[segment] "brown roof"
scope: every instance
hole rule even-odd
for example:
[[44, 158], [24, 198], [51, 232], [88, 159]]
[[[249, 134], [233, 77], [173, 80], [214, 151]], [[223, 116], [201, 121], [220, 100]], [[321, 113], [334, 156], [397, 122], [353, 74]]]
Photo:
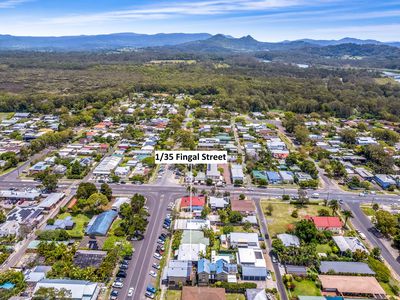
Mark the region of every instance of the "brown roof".
[[348, 276], [326, 275], [319, 275], [319, 279], [321, 282], [323, 289], [336, 289], [338, 293], [349, 294], [364, 294], [383, 295], [387, 294], [385, 292], [378, 282], [375, 277], [357, 276]]
[[220, 288], [198, 287], [194, 287], [184, 286], [182, 290], [181, 300], [225, 300], [226, 298], [225, 294], [225, 290], [224, 288]]
[[253, 201], [251, 200], [236, 200], [236, 199], [231, 201], [231, 209], [232, 211], [247, 212], [255, 212], [255, 206]]

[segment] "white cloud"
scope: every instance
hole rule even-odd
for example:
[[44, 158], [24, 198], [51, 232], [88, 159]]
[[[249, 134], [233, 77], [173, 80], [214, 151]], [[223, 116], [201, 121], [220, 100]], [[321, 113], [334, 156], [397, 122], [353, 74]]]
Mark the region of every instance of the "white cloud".
[[166, 5], [154, 5], [144, 6], [134, 9], [119, 10], [93, 14], [85, 14], [69, 15], [46, 19], [45, 22], [56, 24], [82, 24], [97, 21], [132, 20], [151, 19], [156, 19], [181, 16], [200, 15], [213, 15], [249, 11], [255, 11], [296, 6], [306, 3], [305, 0], [255, 0], [251, 1], [247, 0], [211, 0], [209, 1], [191, 2], [187, 3], [177, 2], [173, 2]]
[[23, 3], [31, 1], [32, 0], [7, 0], [5, 1], [0, 1], [0, 9], [13, 8]]

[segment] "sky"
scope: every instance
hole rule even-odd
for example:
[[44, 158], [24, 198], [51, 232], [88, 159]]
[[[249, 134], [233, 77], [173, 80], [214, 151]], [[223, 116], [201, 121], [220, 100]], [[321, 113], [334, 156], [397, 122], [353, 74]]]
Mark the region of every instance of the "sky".
[[53, 36], [105, 34], [123, 32], [145, 33], [149, 34], [182, 32], [187, 33], [220, 33], [237, 37], [250, 35], [261, 41], [272, 41], [293, 40], [305, 38], [320, 39], [339, 39], [345, 37], [351, 37], [365, 39], [376, 39], [382, 41], [400, 41], [400, 0], [230, 0], [68, 0], [0, 0], [0, 34], [7, 34], [23, 36]]

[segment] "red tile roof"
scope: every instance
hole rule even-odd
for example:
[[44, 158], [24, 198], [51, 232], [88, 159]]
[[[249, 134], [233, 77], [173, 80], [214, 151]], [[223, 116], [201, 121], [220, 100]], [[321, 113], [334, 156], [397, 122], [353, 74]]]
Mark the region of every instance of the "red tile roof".
[[191, 196], [192, 200], [191, 201], [189, 196], [186, 196], [181, 198], [181, 208], [191, 207], [190, 206], [190, 200], [192, 204], [192, 206], [204, 206], [205, 204], [205, 197], [203, 196]]
[[327, 229], [328, 228], [339, 228], [343, 226], [343, 224], [339, 217], [327, 216], [305, 216], [305, 219], [309, 220], [313, 222], [317, 228]]

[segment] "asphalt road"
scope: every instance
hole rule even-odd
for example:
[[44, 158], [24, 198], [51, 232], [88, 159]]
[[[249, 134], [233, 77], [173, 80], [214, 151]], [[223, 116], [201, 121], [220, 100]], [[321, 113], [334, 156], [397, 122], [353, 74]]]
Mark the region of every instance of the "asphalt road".
[[[283, 282], [278, 263], [272, 263], [276, 277], [277, 283], [277, 287], [278, 291], [281, 296], [281, 300], [288, 300], [285, 287]], [[269, 235], [266, 220], [261, 207], [260, 203], [260, 199], [255, 199], [255, 202], [257, 211], [257, 215], [261, 226], [260, 225], [260, 230], [263, 237], [265, 238], [265, 234], [268, 233], [268, 237]], [[265, 239], [266, 244], [267, 248], [267, 251], [270, 252], [272, 248], [272, 244], [271, 239]]]
[[392, 254], [385, 246], [382, 242], [381, 238], [377, 237], [371, 230], [373, 226], [369, 219], [365, 215], [362, 211], [358, 203], [349, 202], [342, 205], [352, 211], [354, 218], [350, 219], [355, 228], [366, 235], [367, 239], [374, 247], [378, 247], [381, 249], [381, 253], [383, 257], [397, 275], [400, 276], [400, 262], [399, 264], [400, 259], [399, 257], [395, 258]]
[[[152, 264], [155, 262], [159, 263], [159, 261], [152, 257], [156, 249], [158, 236], [160, 235], [163, 230], [162, 225], [167, 212], [168, 203], [174, 201], [181, 194], [171, 193], [167, 194], [159, 193], [143, 193], [147, 198], [147, 204], [150, 214], [149, 221], [144, 240], [134, 242], [135, 251], [134, 253], [128, 269], [127, 276], [124, 281], [124, 287], [120, 289], [118, 299], [135, 299], [133, 300], [145, 299], [144, 294], [149, 283], [155, 284], [155, 279], [149, 275], [149, 271], [152, 270]], [[134, 293], [133, 297], [129, 298], [127, 296], [128, 291], [132, 286], [134, 289]]]

